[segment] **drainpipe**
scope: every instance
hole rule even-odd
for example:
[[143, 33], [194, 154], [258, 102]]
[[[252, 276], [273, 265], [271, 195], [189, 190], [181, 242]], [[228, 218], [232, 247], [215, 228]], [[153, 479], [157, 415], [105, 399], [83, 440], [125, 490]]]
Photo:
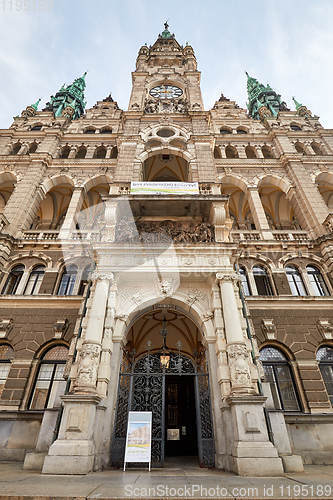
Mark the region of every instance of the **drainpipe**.
[[[87, 307], [87, 302], [89, 298], [91, 289], [92, 281], [90, 280], [88, 284], [84, 302], [77, 336], [75, 344], [72, 362], [75, 361], [77, 352], [77, 343], [81, 336], [82, 330], [82, 323], [86, 313]], [[58, 437], [60, 426], [61, 419], [63, 414], [63, 405], [61, 405], [58, 414], [54, 431], [53, 436], [52, 442], [54, 442]], [[64, 393], [64, 395], [67, 395], [69, 391], [71, 381], [70, 377], [68, 377]]]
[[[246, 321], [246, 326], [247, 336], [250, 341], [251, 345], [251, 354], [253, 363], [258, 367], [258, 363], [255, 354], [253, 339], [247, 311], [247, 307], [241, 283], [239, 283], [238, 287], [239, 291], [239, 295], [242, 303], [243, 315]], [[265, 405], [263, 408], [269, 440], [274, 444], [273, 435], [269, 414]], [[257, 383], [259, 393], [262, 397], [264, 395], [263, 392], [262, 383], [259, 377]], [[237, 260], [235, 263], [235, 268], [236, 272], [240, 272], [239, 271], [238, 261], [242, 253], [242, 252], [237, 256]]]

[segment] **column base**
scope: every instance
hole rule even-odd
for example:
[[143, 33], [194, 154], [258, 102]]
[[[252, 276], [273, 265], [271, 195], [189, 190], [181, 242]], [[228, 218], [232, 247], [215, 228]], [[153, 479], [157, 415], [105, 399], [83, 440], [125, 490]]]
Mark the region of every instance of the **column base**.
[[228, 431], [227, 442], [231, 443], [226, 456], [226, 469], [242, 476], [283, 476], [284, 473], [282, 461], [275, 446], [269, 441], [263, 408], [266, 398], [258, 395], [234, 395], [227, 398], [222, 408], [225, 427]]
[[281, 456], [283, 464], [284, 470], [286, 472], [303, 472], [304, 470], [303, 460], [301, 456], [299, 455], [284, 455], [286, 456]]
[[50, 448], [48, 454], [45, 458], [42, 470], [42, 474], [64, 474], [68, 475], [82, 474], [86, 474], [92, 471], [95, 457], [95, 448], [92, 441], [80, 440], [65, 440], [61, 441], [57, 440]]
[[46, 458], [47, 452], [27, 452], [25, 456], [23, 467], [23, 469], [28, 470], [32, 470], [41, 471], [43, 467], [45, 456]]
[[284, 472], [281, 458], [278, 456], [277, 451], [271, 442], [267, 441], [265, 442], [239, 442], [234, 448], [232, 452], [231, 463], [232, 470], [236, 473], [243, 476], [278, 476], [283, 475]]

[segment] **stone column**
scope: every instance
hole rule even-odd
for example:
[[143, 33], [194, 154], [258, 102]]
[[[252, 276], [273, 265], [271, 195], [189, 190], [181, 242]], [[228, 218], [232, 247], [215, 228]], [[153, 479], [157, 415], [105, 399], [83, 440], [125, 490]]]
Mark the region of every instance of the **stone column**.
[[245, 339], [242, 328], [240, 312], [236, 297], [237, 290], [236, 289], [239, 278], [238, 274], [232, 272], [224, 274], [219, 272], [216, 276], [219, 283], [221, 296], [226, 339], [231, 381], [231, 393], [254, 393], [252, 385], [250, 367], [250, 360]]
[[112, 273], [106, 274], [95, 272], [91, 278], [96, 281], [94, 293], [92, 299], [92, 303], [88, 315], [87, 326], [85, 334], [85, 338], [78, 356], [77, 376], [74, 389], [74, 393], [87, 393], [96, 394], [97, 390], [96, 386], [97, 382], [97, 377], [104, 327], [110, 282], [114, 279]]
[[247, 197], [256, 228], [258, 230], [262, 232], [264, 239], [273, 239], [272, 233], [268, 223], [267, 219], [261, 200], [257, 187], [248, 187], [247, 193]]
[[263, 408], [266, 398], [257, 394], [255, 390], [255, 380], [258, 376], [256, 367], [253, 365], [245, 336], [243, 332], [241, 310], [237, 296], [238, 292], [236, 287], [240, 277], [230, 269], [224, 273], [218, 273], [216, 277], [220, 287], [226, 338], [228, 362], [230, 371], [231, 387], [231, 394], [223, 399], [221, 407], [227, 446], [223, 460], [224, 468], [242, 475], [279, 475], [283, 473], [282, 461], [278, 456], [277, 450], [269, 440]]
[[59, 234], [59, 238], [67, 238], [70, 236], [70, 232], [74, 229], [76, 215], [78, 214], [81, 208], [83, 202], [84, 188], [80, 187], [75, 187], [72, 194], [71, 200], [68, 207], [65, 218], [61, 227]]
[[228, 241], [229, 236], [232, 226], [232, 220], [229, 218], [227, 218], [227, 202], [223, 201], [224, 202], [212, 202], [210, 210], [209, 222], [214, 225], [215, 229], [215, 242], [221, 242]]
[[87, 324], [82, 344], [78, 351], [76, 376], [73, 393], [62, 397], [64, 408], [58, 438], [51, 446], [44, 462], [42, 472], [54, 474], [84, 474], [93, 470], [98, 444], [101, 441], [97, 423], [103, 420], [104, 405], [97, 408], [101, 401], [104, 394], [98, 394], [97, 379], [100, 364], [106, 308], [108, 300], [110, 281], [113, 281], [113, 275], [98, 271], [93, 274], [92, 279], [96, 281], [87, 309]]
[[299, 160], [294, 160], [290, 159], [286, 165], [288, 173], [296, 189], [290, 189], [287, 194], [287, 198], [292, 204], [298, 219], [302, 226], [308, 230], [312, 239], [325, 234], [323, 223], [330, 212], [317, 187], [312, 180], [308, 172]]

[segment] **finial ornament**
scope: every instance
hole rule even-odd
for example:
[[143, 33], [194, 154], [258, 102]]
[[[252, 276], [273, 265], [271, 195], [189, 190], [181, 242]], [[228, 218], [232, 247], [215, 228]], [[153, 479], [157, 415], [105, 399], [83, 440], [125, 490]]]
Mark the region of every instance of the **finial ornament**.
[[168, 30], [169, 26], [167, 20], [164, 24], [165, 30]]

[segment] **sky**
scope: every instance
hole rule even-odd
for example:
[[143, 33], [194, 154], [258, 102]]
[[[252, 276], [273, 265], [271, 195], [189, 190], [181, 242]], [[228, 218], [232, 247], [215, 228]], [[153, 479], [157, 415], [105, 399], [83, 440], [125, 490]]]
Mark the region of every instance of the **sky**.
[[64, 83], [68, 84], [88, 70], [86, 96], [88, 109], [111, 93], [122, 109], [127, 110], [131, 87], [131, 73], [135, 68], [135, 62], [140, 45], [154, 43], [166, 19], [180, 44], [190, 43], [194, 49], [202, 76], [201, 85], [205, 109], [210, 109], [222, 93], [245, 108], [247, 98], [245, 70], [264, 84], [269, 83], [293, 109], [292, 96], [305, 105], [315, 114], [320, 116], [322, 125], [333, 129], [333, 0], [182, 0], [155, 1], [147, 0], [0, 0], [0, 129], [11, 126], [13, 116], [20, 114], [25, 107], [41, 97], [43, 106]]

